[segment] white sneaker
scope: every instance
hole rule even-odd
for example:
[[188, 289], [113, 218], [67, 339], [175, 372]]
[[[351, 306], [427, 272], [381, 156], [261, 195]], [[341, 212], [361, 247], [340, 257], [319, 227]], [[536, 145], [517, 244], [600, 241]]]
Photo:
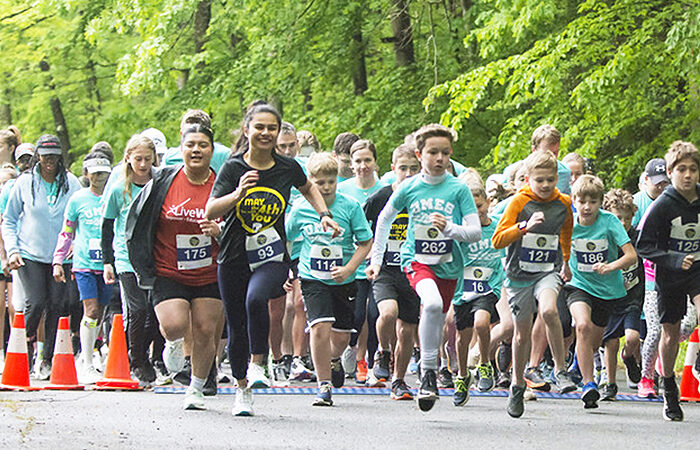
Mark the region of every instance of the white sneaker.
[[4, 362], [4, 357], [0, 357], [0, 376], [3, 373], [5, 361]]
[[180, 372], [183, 368], [185, 364], [184, 343], [184, 338], [173, 341], [166, 340], [163, 352], [162, 354], [165, 365], [169, 372], [174, 373]]
[[183, 402], [183, 406], [185, 410], [206, 410], [203, 392], [191, 386], [188, 386], [185, 392], [185, 397]]
[[381, 381], [374, 375], [374, 371], [372, 370], [368, 370], [368, 376], [366, 384], [369, 387], [385, 387], [386, 385], [385, 383]]
[[249, 386], [248, 388], [238, 389], [236, 390], [236, 394], [234, 406], [232, 413], [235, 416], [254, 416], [253, 405], [253, 401], [252, 390]]
[[343, 353], [341, 357], [341, 362], [344, 371], [347, 378], [353, 378], [356, 371], [356, 352], [354, 348], [347, 346]]
[[99, 373], [92, 365], [88, 366], [82, 364], [77, 371], [78, 381], [81, 384], [87, 384], [85, 385], [93, 384], [102, 379], [102, 374]]
[[49, 380], [51, 373], [51, 369], [52, 367], [50, 362], [46, 360], [41, 360], [40, 364], [35, 368], [34, 379], [41, 381]]
[[248, 369], [246, 377], [248, 381], [248, 385], [249, 389], [260, 389], [269, 388], [271, 385], [270, 381], [265, 374], [263, 367], [258, 364], [250, 362]]
[[289, 379], [293, 381], [310, 381], [315, 378], [314, 373], [309, 370], [304, 364], [302, 359], [299, 357], [295, 357], [292, 363], [290, 376]]

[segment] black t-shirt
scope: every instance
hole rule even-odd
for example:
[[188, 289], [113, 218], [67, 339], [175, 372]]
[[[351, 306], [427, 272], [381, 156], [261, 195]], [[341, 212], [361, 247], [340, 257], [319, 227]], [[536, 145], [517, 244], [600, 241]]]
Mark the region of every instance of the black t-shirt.
[[[405, 242], [408, 224], [408, 217], [407, 210], [403, 209], [397, 216], [391, 226], [390, 234], [384, 254], [382, 268], [400, 268], [400, 246]], [[372, 194], [367, 200], [363, 207], [365, 215], [372, 228], [373, 233], [376, 233], [376, 224], [379, 216], [393, 192], [393, 187], [390, 185], [381, 188]]]
[[[621, 313], [629, 311], [632, 309], [641, 309], [643, 305], [645, 292], [645, 277], [643, 261], [641, 257], [637, 254], [637, 262], [627, 269], [623, 270], [623, 276], [627, 294], [619, 304], [619, 310], [615, 313]], [[632, 245], [635, 246], [638, 236], [638, 231], [632, 226], [628, 232]], [[618, 251], [618, 258], [622, 256], [623, 252], [620, 248]]]
[[[265, 231], [269, 232], [274, 229], [284, 245], [284, 260], [289, 260], [286, 250], [286, 242], [284, 217], [292, 186], [299, 188], [307, 183], [307, 178], [299, 164], [293, 159], [273, 153], [274, 165], [266, 170], [258, 170], [259, 178], [256, 186], [250, 189], [231, 211], [224, 216], [225, 224], [220, 240], [219, 263], [226, 263], [242, 258], [248, 261], [246, 249], [246, 237]], [[218, 198], [233, 192], [238, 186], [240, 178], [247, 172], [254, 169], [245, 162], [242, 153], [229, 158], [220, 169], [211, 193], [211, 198]], [[265, 237], [257, 241], [271, 238], [267, 233]]]

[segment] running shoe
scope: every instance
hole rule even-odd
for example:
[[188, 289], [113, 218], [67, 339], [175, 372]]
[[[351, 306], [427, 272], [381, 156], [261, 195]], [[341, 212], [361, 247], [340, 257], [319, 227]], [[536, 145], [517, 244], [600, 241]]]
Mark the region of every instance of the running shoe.
[[473, 377], [471, 372], [467, 371], [468, 374], [467, 377], [455, 377], [454, 383], [453, 404], [458, 407], [464, 405], [468, 402], [469, 398], [469, 389], [473, 381]]
[[217, 386], [218, 370], [216, 364], [214, 360], [211, 367], [208, 375], [205, 382], [202, 392], [204, 396], [215, 396], [217, 393]]
[[284, 364], [286, 373], [288, 379], [291, 372], [291, 366], [293, 361], [293, 357], [291, 354], [287, 354], [282, 356], [282, 363]]
[[512, 383], [510, 370], [506, 370], [508, 371], [501, 372], [498, 374], [498, 378], [496, 382], [496, 386], [500, 388], [508, 388]]
[[3, 373], [5, 361], [4, 362], [4, 357], [0, 356], [0, 376]]
[[51, 362], [47, 360], [41, 359], [39, 363], [40, 364], [35, 364], [35, 370], [33, 375], [36, 380], [47, 380], [50, 378], [51, 370]]
[[581, 399], [584, 403], [584, 409], [591, 409], [598, 408], [598, 404], [597, 402], [600, 398], [600, 393], [598, 389], [598, 385], [594, 382], [589, 382], [584, 385], [582, 392]]
[[418, 406], [421, 411], [426, 412], [432, 409], [435, 403], [439, 398], [439, 394], [437, 384], [437, 375], [435, 369], [424, 369], [420, 388], [417, 397]]
[[448, 367], [446, 366], [441, 368], [438, 374], [438, 383], [440, 387], [447, 388], [454, 388], [453, 376]]
[[265, 374], [264, 367], [258, 364], [251, 362], [248, 367], [247, 373], [246, 377], [248, 381], [248, 387], [251, 389], [260, 389], [269, 388], [271, 384], [269, 380]]
[[191, 386], [188, 386], [185, 392], [185, 396], [183, 402], [183, 406], [185, 410], [205, 410], [204, 396], [203, 392]]
[[490, 391], [494, 388], [495, 382], [494, 377], [494, 373], [493, 369], [490, 364], [483, 364], [476, 367], [479, 375], [479, 379], [477, 387], [480, 392], [486, 392]]
[[391, 351], [387, 350], [379, 351], [375, 352], [374, 361], [373, 373], [377, 380], [382, 381], [386, 381], [391, 377], [390, 367], [391, 355]]
[[102, 379], [102, 374], [97, 371], [92, 365], [85, 365], [84, 363], [79, 365], [77, 372], [77, 378], [79, 383], [87, 385], [94, 384]]
[[147, 359], [143, 364], [134, 368], [133, 373], [134, 377], [142, 384], [149, 385], [155, 382], [157, 377], [156, 372], [153, 366]]
[[281, 360], [277, 362], [273, 362], [272, 369], [273, 379], [274, 385], [279, 386], [288, 386], [288, 374], [286, 369], [286, 365], [284, 361], [285, 360]]
[[179, 371], [173, 375], [173, 379], [182, 385], [189, 386], [191, 379], [191, 362], [190, 357], [186, 356], [184, 365], [182, 370]]
[[290, 380], [295, 381], [310, 381], [315, 377], [313, 373], [305, 366], [304, 362], [301, 357], [294, 357], [291, 368]]
[[633, 355], [626, 355], [624, 349], [623, 350], [621, 356], [622, 360], [626, 367], [626, 373], [628, 381], [628, 386], [632, 389], [636, 388], [641, 379], [641, 369], [639, 364]]
[[332, 393], [332, 385], [324, 381], [319, 388], [316, 396], [313, 403], [313, 406], [333, 406]]
[[73, 352], [73, 356], [77, 356], [81, 351], [81, 346], [80, 339], [79, 335], [72, 335], [71, 337], [71, 341]]
[[656, 390], [654, 388], [654, 384], [653, 380], [648, 378], [642, 377], [639, 382], [637, 386], [637, 395], [638, 397], [651, 399], [656, 398], [657, 394]]
[[512, 360], [512, 348], [510, 343], [501, 343], [497, 349], [496, 354], [496, 367], [499, 372], [507, 372], [511, 368]]
[[616, 396], [618, 392], [618, 387], [616, 383], [608, 383], [601, 386], [600, 393], [601, 397], [601, 401], [616, 401]]
[[176, 373], [180, 371], [184, 368], [185, 363], [184, 342], [184, 338], [173, 341], [166, 340], [162, 354], [165, 365], [171, 373]]
[[510, 391], [508, 400], [507, 411], [510, 416], [514, 418], [520, 418], [524, 412], [524, 397], [526, 386], [511, 385]]
[[166, 367], [163, 361], [157, 360], [153, 362], [154, 368], [156, 372], [156, 379], [154, 384], [157, 386], [163, 386], [168, 385], [173, 383], [172, 377], [170, 373]]
[[342, 364], [341, 358], [335, 358], [331, 360], [331, 380], [333, 387], [339, 388], [343, 386], [345, 379], [345, 375]]
[[554, 375], [555, 384], [560, 394], [564, 394], [575, 391], [577, 387], [573, 382], [571, 378], [566, 370], [561, 370]]
[[367, 362], [363, 359], [356, 363], [355, 379], [357, 384], [365, 384], [367, 380], [367, 373], [368, 371]]
[[417, 374], [419, 369], [420, 356], [420, 352], [419, 348], [415, 347], [414, 347], [412, 351], [412, 356], [409, 365], [408, 369], [411, 374]]
[[252, 389], [248, 387], [249, 388], [237, 388], [234, 406], [232, 413], [235, 416], [254, 416], [253, 405], [253, 400]]
[[538, 367], [528, 367], [524, 373], [524, 377], [527, 387], [532, 389], [541, 391], [546, 392], [550, 391], [551, 385], [543, 377]]
[[534, 391], [530, 388], [526, 386], [525, 392], [523, 396], [524, 401], [528, 402], [537, 400], [537, 397]]
[[683, 421], [684, 417], [683, 412], [680, 406], [678, 389], [674, 378], [672, 377], [668, 379], [663, 379], [664, 389], [663, 395], [664, 403], [664, 407], [663, 416], [665, 420], [674, 421]]
[[407, 385], [403, 379], [397, 379], [392, 381], [391, 388], [391, 399], [396, 400], [412, 400], [413, 396], [410, 389]]
[[368, 377], [366, 382], [366, 386], [371, 387], [385, 387], [386, 385], [385, 381], [379, 380], [375, 375], [373, 370], [368, 371]]
[[347, 346], [342, 355], [341, 358], [344, 371], [347, 377], [350, 378], [354, 377], [356, 370], [356, 353], [354, 348]]
[[698, 387], [698, 391], [700, 394], [700, 352], [699, 350], [697, 355], [695, 363], [692, 368], [692, 372], [694, 376], [698, 381], [699, 382]]

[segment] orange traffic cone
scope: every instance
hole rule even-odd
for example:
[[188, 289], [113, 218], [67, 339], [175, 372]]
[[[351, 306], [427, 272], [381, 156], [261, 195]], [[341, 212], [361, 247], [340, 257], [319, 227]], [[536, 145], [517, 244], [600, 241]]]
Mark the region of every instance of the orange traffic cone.
[[121, 314], [115, 314], [113, 318], [113, 323], [110, 335], [109, 351], [104, 378], [96, 383], [95, 389], [102, 390], [136, 390], [140, 389], [139, 382], [131, 379], [125, 335], [122, 316]]
[[683, 401], [691, 401], [700, 402], [699, 384], [692, 372], [692, 368], [695, 364], [699, 347], [699, 341], [698, 328], [696, 328], [690, 336], [686, 350], [685, 362], [681, 380], [680, 393], [680, 399]]
[[59, 320], [50, 379], [50, 384], [44, 387], [44, 389], [53, 390], [81, 390], [85, 388], [78, 383], [70, 332], [69, 317], [61, 317]]
[[22, 391], [39, 390], [40, 388], [30, 386], [29, 373], [29, 367], [24, 316], [23, 313], [17, 312], [15, 314], [7, 349], [5, 360], [5, 367], [3, 372], [0, 386], [0, 390], [13, 390]]

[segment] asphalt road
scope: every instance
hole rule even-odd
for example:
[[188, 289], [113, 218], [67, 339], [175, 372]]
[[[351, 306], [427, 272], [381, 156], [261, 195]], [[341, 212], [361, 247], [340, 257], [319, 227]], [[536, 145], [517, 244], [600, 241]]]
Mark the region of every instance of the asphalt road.
[[149, 392], [40, 391], [36, 392], [0, 392], [0, 448], [69, 448], [330, 448], [334, 449], [385, 448], [510, 448], [547, 449], [568, 448], [699, 449], [700, 445], [700, 403], [684, 403], [685, 421], [681, 423], [666, 422], [661, 417], [662, 403], [630, 402], [602, 403], [598, 410], [584, 410], [579, 399], [542, 399], [526, 403], [526, 412], [521, 419], [511, 419], [505, 412], [506, 398], [473, 397], [464, 408], [453, 407], [450, 397], [443, 397], [429, 414], [420, 412], [414, 402], [398, 402], [378, 395], [334, 395], [335, 406], [329, 408], [311, 407], [312, 395], [255, 395], [255, 417], [232, 417], [231, 412], [234, 396], [220, 394], [207, 400], [208, 410], [199, 412], [181, 410], [182, 395]]

